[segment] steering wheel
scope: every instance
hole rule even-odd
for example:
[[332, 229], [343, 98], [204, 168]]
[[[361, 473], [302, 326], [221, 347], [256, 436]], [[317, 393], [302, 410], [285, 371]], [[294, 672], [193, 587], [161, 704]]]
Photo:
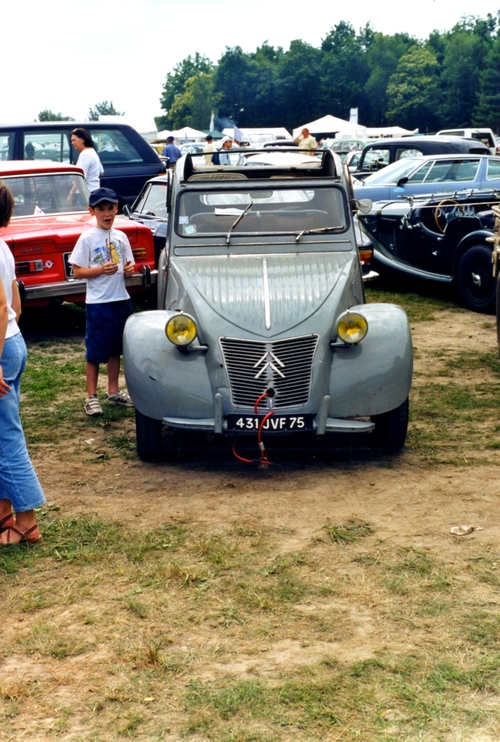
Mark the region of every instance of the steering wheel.
[[160, 201], [156, 203], [145, 213], [145, 214], [149, 216], [159, 216], [159, 218], [166, 218], [156, 213], [162, 211], [166, 212], [166, 205], [164, 201]]
[[461, 204], [459, 204], [456, 200], [450, 199], [443, 199], [437, 206], [434, 212], [434, 219], [439, 231], [444, 234], [445, 228], [441, 227], [439, 222], [439, 218], [441, 215], [440, 210], [443, 205], [448, 204], [453, 205], [458, 207], [464, 217], [465, 212]]

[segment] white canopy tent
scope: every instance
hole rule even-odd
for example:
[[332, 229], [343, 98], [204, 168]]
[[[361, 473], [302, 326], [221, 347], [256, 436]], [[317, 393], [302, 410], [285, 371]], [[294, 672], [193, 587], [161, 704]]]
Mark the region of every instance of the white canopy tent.
[[298, 127], [293, 130], [293, 136], [294, 138], [298, 136], [304, 128], [307, 128], [311, 134], [321, 133], [333, 136], [340, 131], [344, 132], [350, 130], [359, 130], [359, 125], [330, 115], [327, 115], [310, 123], [306, 123]]
[[404, 136], [408, 136], [418, 134], [418, 129], [412, 130], [414, 131], [407, 130], [399, 126], [394, 126], [390, 127], [369, 127], [366, 129], [367, 135], [370, 138], [400, 137]]
[[188, 126], [186, 126], [178, 130], [174, 130], [171, 134], [177, 140], [201, 140], [205, 139], [206, 135], [203, 131], [200, 131]]
[[172, 136], [178, 141], [191, 140], [203, 140], [207, 135], [203, 132], [190, 127], [186, 126], [178, 130], [171, 131], [165, 130], [158, 132], [156, 137], [156, 141], [166, 141], [167, 137]]

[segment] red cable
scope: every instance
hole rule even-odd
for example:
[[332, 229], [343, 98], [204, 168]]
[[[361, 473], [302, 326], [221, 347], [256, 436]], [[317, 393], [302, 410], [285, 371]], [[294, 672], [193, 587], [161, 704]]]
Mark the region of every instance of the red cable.
[[266, 451], [261, 439], [261, 435], [263, 427], [266, 421], [273, 415], [274, 415], [274, 411], [271, 411], [265, 415], [261, 422], [259, 426], [258, 433], [258, 441], [260, 452], [260, 456], [261, 454], [260, 460], [262, 464], [268, 464], [272, 463], [268, 460]]
[[254, 463], [257, 461], [255, 460], [246, 459], [237, 454], [235, 449], [236, 443], [236, 438], [233, 443], [232, 450], [234, 456], [239, 460], [245, 463]]
[[[258, 434], [258, 441], [260, 452], [260, 463], [268, 465], [272, 463], [268, 460], [265, 448], [261, 438], [263, 427], [265, 423], [275, 412], [271, 411], [266, 414], [259, 425]], [[246, 459], [237, 454], [235, 449], [236, 443], [236, 438], [232, 447], [233, 455], [239, 460], [245, 463], [253, 463], [257, 461], [255, 460]], [[265, 391], [257, 400], [254, 406], [254, 414], [258, 415], [258, 407], [262, 400], [269, 396]]]
[[254, 406], [254, 412], [257, 416], [258, 412], [258, 407], [261, 401], [267, 397], [268, 397], [267, 391], [258, 398]]

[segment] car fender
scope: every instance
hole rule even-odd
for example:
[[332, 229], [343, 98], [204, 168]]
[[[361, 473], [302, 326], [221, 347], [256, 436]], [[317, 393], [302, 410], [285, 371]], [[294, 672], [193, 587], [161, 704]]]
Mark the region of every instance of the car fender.
[[406, 312], [397, 305], [376, 303], [350, 307], [350, 311], [357, 311], [365, 317], [368, 323], [368, 332], [364, 339], [357, 344], [346, 347], [334, 347], [330, 374], [329, 389], [330, 400], [329, 409], [329, 417], [349, 417], [378, 415], [396, 408], [408, 397], [411, 385], [413, 364], [411, 332]]
[[482, 229], [470, 233], [463, 237], [458, 244], [455, 251], [454, 256], [453, 272], [455, 276], [461, 259], [466, 251], [471, 247], [475, 245], [482, 244], [490, 250], [492, 250], [492, 242], [488, 240], [494, 236], [492, 230]]
[[170, 317], [177, 313], [161, 310], [133, 314], [126, 323], [124, 334], [124, 369], [127, 387], [135, 406], [145, 416], [159, 420], [166, 416], [190, 418], [207, 418], [214, 416], [214, 404], [212, 391], [203, 351], [183, 353], [167, 339], [165, 332], [165, 326]]

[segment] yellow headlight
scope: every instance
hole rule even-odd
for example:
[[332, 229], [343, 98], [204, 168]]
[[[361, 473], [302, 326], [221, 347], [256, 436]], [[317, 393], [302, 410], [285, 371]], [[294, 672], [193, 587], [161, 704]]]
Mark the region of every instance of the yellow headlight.
[[356, 312], [347, 312], [339, 318], [337, 326], [337, 332], [342, 341], [352, 344], [360, 342], [366, 335], [368, 330], [368, 324], [366, 319], [360, 314]]
[[192, 318], [186, 315], [180, 314], [171, 318], [167, 323], [165, 328], [165, 332], [169, 340], [174, 344], [178, 346], [185, 346], [189, 344], [195, 339], [197, 332], [196, 325]]

